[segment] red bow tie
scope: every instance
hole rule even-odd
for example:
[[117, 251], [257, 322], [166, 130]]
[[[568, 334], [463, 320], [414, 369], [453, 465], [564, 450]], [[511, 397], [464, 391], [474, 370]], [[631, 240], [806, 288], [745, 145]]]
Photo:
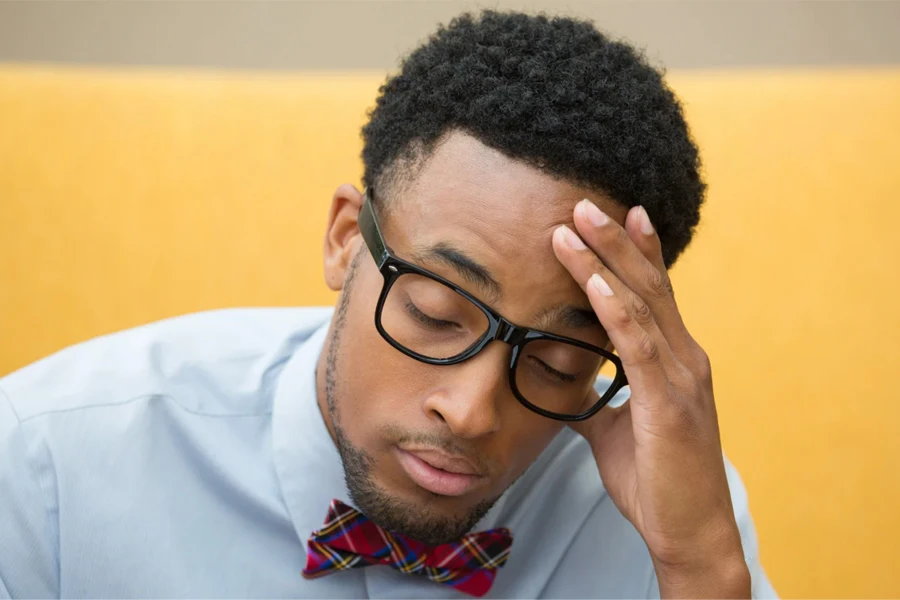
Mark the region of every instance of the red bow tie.
[[434, 546], [429, 546], [396, 533], [388, 532], [371, 521], [361, 513], [337, 500], [333, 500], [323, 527], [312, 534], [308, 544], [308, 560], [302, 576], [309, 578], [321, 576], [342, 570], [379, 564], [387, 565], [407, 574], [421, 574], [436, 582], [446, 584], [470, 595], [480, 597], [489, 592], [498, 568], [504, 565], [508, 557], [512, 538], [508, 529], [502, 528], [466, 535], [458, 542]]

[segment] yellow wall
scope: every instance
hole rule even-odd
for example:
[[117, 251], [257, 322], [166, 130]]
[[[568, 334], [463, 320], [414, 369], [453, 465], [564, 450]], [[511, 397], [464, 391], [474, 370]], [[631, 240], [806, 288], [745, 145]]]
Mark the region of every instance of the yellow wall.
[[[712, 357], [726, 449], [748, 485], [768, 572], [781, 595], [811, 597], [900, 596], [896, 569], [900, 561], [900, 393], [898, 387], [900, 309], [900, 70], [879, 71], [676, 73], [670, 79], [682, 98], [705, 159], [711, 193], [699, 236], [674, 273], [685, 317]], [[336, 184], [359, 179], [359, 129], [376, 92], [381, 75], [281, 75], [79, 71], [0, 67], [0, 373], [5, 373], [75, 341], [167, 316], [223, 306], [317, 304], [334, 301], [322, 282], [320, 246], [327, 205]]]

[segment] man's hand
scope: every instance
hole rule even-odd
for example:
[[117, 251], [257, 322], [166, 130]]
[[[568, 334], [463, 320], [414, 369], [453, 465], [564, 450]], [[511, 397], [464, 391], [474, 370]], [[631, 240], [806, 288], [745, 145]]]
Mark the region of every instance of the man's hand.
[[579, 235], [563, 225], [554, 232], [553, 245], [556, 255], [586, 293], [623, 364], [631, 389], [631, 399], [621, 408], [606, 407], [590, 419], [571, 426], [589, 441], [607, 491], [621, 512], [632, 522], [650, 549], [663, 597], [681, 596], [750, 597], [750, 579], [731, 502], [722, 453], [708, 357], [688, 332], [676, 305], [657, 236], [643, 207], [630, 209], [623, 228], [587, 200], [576, 205], [573, 218]]

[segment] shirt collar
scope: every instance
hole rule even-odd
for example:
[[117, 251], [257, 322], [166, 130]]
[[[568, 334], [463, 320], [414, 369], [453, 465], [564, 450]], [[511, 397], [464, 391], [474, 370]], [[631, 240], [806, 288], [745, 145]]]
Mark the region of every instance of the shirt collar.
[[327, 336], [330, 323], [330, 317], [314, 331], [289, 359], [280, 376], [273, 400], [272, 427], [273, 461], [280, 483], [284, 501], [298, 537], [305, 542], [313, 530], [321, 527], [331, 500], [335, 498], [344, 499], [348, 496], [344, 482], [342, 463], [336, 447], [329, 433], [317, 402], [316, 383], [316, 367]]

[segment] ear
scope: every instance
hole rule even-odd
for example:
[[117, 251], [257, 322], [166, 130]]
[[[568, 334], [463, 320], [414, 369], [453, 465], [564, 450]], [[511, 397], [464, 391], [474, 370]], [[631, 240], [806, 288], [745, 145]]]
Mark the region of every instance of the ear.
[[326, 283], [331, 290], [338, 291], [342, 289], [349, 266], [361, 243], [358, 226], [358, 218], [364, 195], [355, 187], [349, 184], [343, 184], [335, 191], [330, 208], [324, 242], [324, 269]]

